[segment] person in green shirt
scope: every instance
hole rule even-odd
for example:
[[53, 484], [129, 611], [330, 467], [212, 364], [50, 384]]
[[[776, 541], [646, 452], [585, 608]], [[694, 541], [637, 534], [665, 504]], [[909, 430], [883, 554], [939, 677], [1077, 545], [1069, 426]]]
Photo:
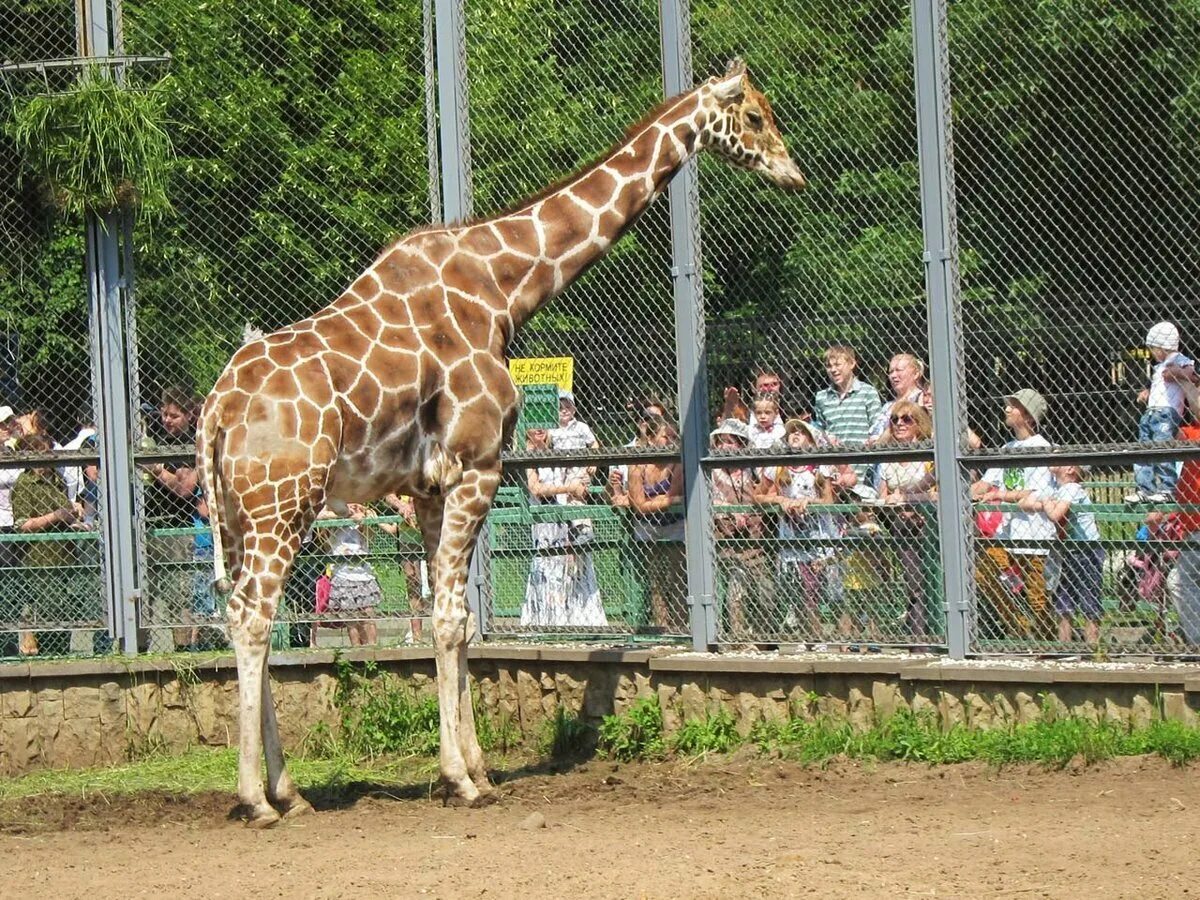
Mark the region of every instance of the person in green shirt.
[[[36, 541], [28, 544], [22, 566], [31, 576], [31, 602], [26, 605], [24, 618], [37, 622], [54, 623], [79, 619], [76, 592], [66, 588], [76, 561], [72, 541]], [[22, 471], [12, 488], [12, 505], [15, 531], [25, 534], [68, 530], [82, 516], [79, 508], [68, 500], [65, 485], [59, 473], [51, 467], [35, 467]], [[36, 653], [66, 653], [69, 649], [69, 631], [36, 631], [36, 646], [27, 642], [23, 651], [27, 656]], [[54, 445], [45, 434], [33, 433], [20, 438], [16, 449], [29, 453], [49, 453]], [[33, 572], [38, 569], [49, 571]]]

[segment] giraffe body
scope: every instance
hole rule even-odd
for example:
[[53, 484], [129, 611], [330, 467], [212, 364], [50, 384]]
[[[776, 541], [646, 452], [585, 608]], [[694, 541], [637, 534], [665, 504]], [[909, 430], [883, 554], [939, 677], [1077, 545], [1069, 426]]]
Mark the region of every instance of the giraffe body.
[[[323, 507], [370, 501], [392, 492], [413, 495], [434, 586], [433, 630], [438, 665], [441, 771], [449, 795], [473, 803], [491, 792], [475, 731], [467, 674], [466, 581], [471, 552], [501, 478], [501, 449], [516, 419], [518, 396], [507, 370], [505, 351], [516, 329], [612, 246], [698, 149], [711, 148], [734, 164], [760, 172], [787, 189], [803, 187], [803, 176], [787, 154], [765, 98], [751, 87], [743, 65], [735, 61], [729, 72], [661, 105], [630, 131], [608, 156], [512, 212], [474, 223], [416, 231], [394, 242], [334, 303], [301, 322], [246, 344], [234, 355], [206, 401], [197, 433], [197, 459], [214, 529], [216, 583], [231, 590], [227, 610], [239, 671], [240, 733], [239, 795], [253, 825], [269, 825], [288, 814], [308, 809], [284, 767], [266, 670], [270, 627], [301, 540]], [[268, 764], [265, 790], [259, 767], [263, 750]]]

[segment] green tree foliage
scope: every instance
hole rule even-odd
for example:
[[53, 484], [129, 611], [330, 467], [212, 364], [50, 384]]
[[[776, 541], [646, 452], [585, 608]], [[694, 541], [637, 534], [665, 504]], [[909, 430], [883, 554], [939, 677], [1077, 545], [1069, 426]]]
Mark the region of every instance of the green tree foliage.
[[[128, 0], [124, 5], [128, 51], [173, 55], [165, 117], [177, 157], [171, 171], [172, 216], [137, 235], [139, 349], [143, 391], [185, 377], [206, 388], [238, 343], [244, 322], [273, 329], [330, 301], [388, 239], [430, 219], [421, 5], [413, 0], [244, 0], [238, 3]], [[1197, 274], [1192, 238], [1200, 213], [1200, 2], [1196, 0], [953, 0], [948, 7], [962, 270], [969, 314], [995, 323], [993, 342], [1012, 342], [1012, 356], [1031, 366], [1058, 353], [1044, 330], [1062, 297], [1121, 296], [1154, 306], [1148, 286], [1167, 285], [1181, 297], [1195, 297]], [[691, 26], [697, 79], [721, 71], [732, 56], [742, 56], [768, 96], [811, 187], [796, 197], [709, 160], [702, 165], [704, 278], [712, 387], [744, 378], [753, 360], [784, 368], [800, 397], [820, 385], [816, 356], [831, 341], [852, 341], [865, 353], [867, 374], [878, 378], [889, 350], [923, 347], [925, 329], [908, 0], [693, 0]], [[467, 42], [476, 213], [491, 215], [573, 171], [604, 151], [662, 95], [657, 4], [651, 0], [494, 0], [467, 3]], [[522, 335], [516, 354], [575, 352], [598, 394], [620, 403], [641, 376], [666, 392], [674, 377], [667, 214], [660, 204], [619, 247]], [[4, 206], [0, 242], [0, 314], [23, 338], [22, 374], [28, 384], [87, 369], [79, 223], [52, 217], [37, 192], [17, 187], [13, 167], [0, 163]], [[48, 0], [24, 0], [0, 10], [0, 56], [17, 59], [64, 53], [55, 41], [34, 37], [70, 28], [70, 6]], [[978, 353], [969, 360], [981, 379], [995, 367]]]

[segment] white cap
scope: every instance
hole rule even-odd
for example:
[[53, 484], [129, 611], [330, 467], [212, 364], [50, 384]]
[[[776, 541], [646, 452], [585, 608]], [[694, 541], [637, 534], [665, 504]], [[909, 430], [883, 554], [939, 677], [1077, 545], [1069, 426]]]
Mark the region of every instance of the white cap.
[[0, 423], [6, 422], [14, 416], [14, 410], [9, 406], [5, 405], [0, 407]]
[[1146, 347], [1159, 348], [1174, 351], [1178, 351], [1180, 336], [1177, 328], [1172, 322], [1159, 322], [1149, 330], [1145, 342]]
[[575, 406], [576, 404], [573, 392], [562, 389], [559, 389], [558, 396], [559, 401], [568, 403], [572, 406]]

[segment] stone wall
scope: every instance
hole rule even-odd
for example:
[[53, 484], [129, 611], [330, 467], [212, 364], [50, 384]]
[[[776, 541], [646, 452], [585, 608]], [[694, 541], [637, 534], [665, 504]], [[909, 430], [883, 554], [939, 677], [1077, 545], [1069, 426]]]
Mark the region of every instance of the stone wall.
[[[592, 721], [625, 709], [640, 697], [658, 695], [667, 729], [722, 708], [730, 710], [744, 734], [759, 720], [795, 715], [844, 719], [862, 729], [903, 709], [933, 712], [945, 727], [957, 724], [983, 729], [1034, 721], [1049, 712], [1143, 726], [1159, 717], [1195, 724], [1200, 701], [1200, 666], [958, 663], [902, 657], [840, 658], [766, 655], [736, 657], [674, 652], [484, 646], [471, 649], [471, 672], [486, 710], [532, 736], [559, 705]], [[42, 767], [84, 767], [118, 763], [156, 749], [181, 750], [194, 745], [227, 746], [237, 743], [237, 671], [230, 657], [199, 662], [154, 660], [57, 662], [0, 665], [0, 772], [11, 775]], [[272, 689], [285, 746], [296, 749], [317, 723], [336, 723], [334, 661], [331, 653], [305, 653], [272, 657]], [[373, 659], [423, 693], [435, 693], [435, 666], [428, 649], [348, 652], [350, 659]]]

